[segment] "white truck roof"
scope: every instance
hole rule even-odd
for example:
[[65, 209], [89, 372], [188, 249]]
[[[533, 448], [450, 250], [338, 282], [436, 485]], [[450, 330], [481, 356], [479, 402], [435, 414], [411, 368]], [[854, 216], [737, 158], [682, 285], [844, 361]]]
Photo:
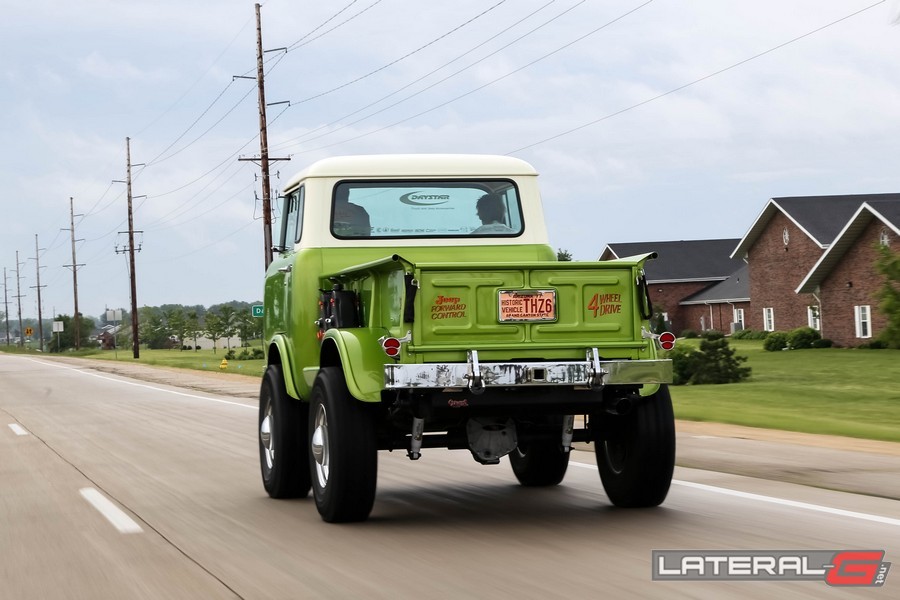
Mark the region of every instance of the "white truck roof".
[[375, 155], [338, 156], [320, 160], [310, 165], [292, 177], [285, 186], [285, 190], [289, 190], [296, 186], [301, 180], [312, 177], [365, 178], [431, 177], [466, 177], [538, 176], [537, 172], [529, 163], [514, 157], [495, 155], [457, 154], [383, 154]]

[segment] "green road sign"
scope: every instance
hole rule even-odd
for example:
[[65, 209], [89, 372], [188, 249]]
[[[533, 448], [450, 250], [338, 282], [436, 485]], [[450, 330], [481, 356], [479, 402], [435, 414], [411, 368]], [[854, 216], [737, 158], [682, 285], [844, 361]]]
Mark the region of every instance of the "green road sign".
[[263, 305], [251, 305], [251, 311], [252, 317], [260, 318], [264, 316], [264, 309]]

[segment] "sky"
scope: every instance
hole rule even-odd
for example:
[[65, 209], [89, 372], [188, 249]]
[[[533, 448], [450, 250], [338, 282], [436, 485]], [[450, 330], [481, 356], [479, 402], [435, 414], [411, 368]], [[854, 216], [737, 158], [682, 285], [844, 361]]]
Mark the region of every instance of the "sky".
[[[539, 171], [550, 243], [581, 260], [596, 260], [607, 243], [743, 237], [770, 197], [900, 192], [900, 0], [760, 0], [744, 2], [652, 0], [415, 0], [268, 0], [261, 7], [270, 157], [291, 159], [272, 163], [272, 184], [276, 191], [295, 173], [316, 160], [335, 155], [394, 153], [479, 153], [511, 155], [528, 161]], [[127, 246], [126, 138], [130, 138], [138, 306], [213, 304], [262, 298], [264, 267], [259, 168], [245, 159], [259, 155], [255, 4], [248, 0], [36, 0], [29, 2], [0, 1], [0, 259], [10, 317], [36, 318], [39, 273], [43, 317], [74, 312], [73, 264], [77, 264], [79, 312], [92, 317], [131, 306]]]

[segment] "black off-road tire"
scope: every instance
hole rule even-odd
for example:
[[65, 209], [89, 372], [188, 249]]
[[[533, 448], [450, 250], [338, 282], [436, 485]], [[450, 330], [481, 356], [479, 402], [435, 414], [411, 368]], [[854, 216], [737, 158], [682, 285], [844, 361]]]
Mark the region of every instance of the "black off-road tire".
[[281, 365], [273, 364], [268, 366], [261, 385], [259, 404], [258, 433], [261, 471], [264, 486], [270, 497], [283, 499], [307, 497], [311, 486], [307, 443], [308, 427], [308, 411], [305, 404], [288, 396], [285, 387]]
[[675, 460], [675, 425], [671, 399], [667, 385], [662, 385], [656, 393], [638, 401], [626, 415], [602, 415], [597, 418], [603, 422], [599, 439], [595, 440], [595, 451], [599, 472], [604, 489], [613, 504], [620, 507], [644, 507], [657, 506], [665, 500], [672, 480]]
[[562, 449], [562, 419], [550, 419], [554, 425], [558, 425], [559, 441], [544, 441], [521, 444], [509, 454], [510, 463], [513, 471], [520, 484], [527, 487], [542, 487], [558, 485], [563, 479], [567, 470], [570, 454]]
[[374, 503], [377, 475], [377, 443], [372, 408], [352, 397], [347, 388], [342, 370], [337, 367], [326, 367], [319, 370], [312, 390], [309, 417], [309, 461], [313, 493], [319, 513], [325, 522], [344, 522], [363, 521], [368, 518]]

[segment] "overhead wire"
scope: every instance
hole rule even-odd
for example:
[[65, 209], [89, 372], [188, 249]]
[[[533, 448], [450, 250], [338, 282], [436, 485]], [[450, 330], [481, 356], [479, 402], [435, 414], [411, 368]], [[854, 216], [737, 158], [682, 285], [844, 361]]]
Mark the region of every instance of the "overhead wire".
[[500, 1], [479, 13], [466, 21], [441, 35], [433, 38], [425, 44], [390, 62], [354, 79], [328, 90], [303, 99], [291, 102], [292, 105], [299, 105], [325, 96], [350, 86], [393, 66], [435, 44], [447, 37], [469, 25], [487, 14], [506, 2], [508, 0], [500, 0]]
[[652, 3], [654, 0], [647, 1], [567, 43], [505, 74], [457, 96], [432, 107], [392, 123], [353, 137], [329, 144], [298, 152], [294, 154], [301, 154], [318, 151], [351, 142], [391, 128], [444, 107], [506, 79], [556, 54], [620, 21]]
[[734, 69], [829, 28], [883, 4], [887, 0], [880, 0], [873, 4], [782, 43], [699, 78], [637, 103], [578, 126], [511, 151], [507, 152], [506, 155], [511, 155], [562, 137], [615, 117], [655, 101], [679, 92], [724, 73]]
[[582, 0], [560, 12], [556, 15], [494, 51], [428, 86], [393, 103], [352, 122], [343, 124], [339, 127], [317, 136], [309, 137], [314, 133], [338, 123], [349, 117], [357, 114], [368, 108], [372, 107], [423, 80], [478, 49], [552, 4], [555, 0], [551, 1], [479, 44], [459, 55], [423, 76], [369, 104], [341, 118], [307, 132], [303, 135], [277, 144], [275, 148], [282, 148], [289, 147], [294, 142], [307, 142], [327, 136], [357, 124], [397, 106], [457, 76], [517, 43], [572, 11], [587, 0]]
[[[287, 52], [291, 52], [299, 48], [307, 45], [319, 39], [352, 21], [364, 14], [382, 2], [384, 0], [377, 0], [357, 13], [328, 30], [317, 36], [305, 42], [302, 41], [311, 34], [308, 34], [287, 47]], [[337, 13], [339, 14], [354, 4], [355, 1]], [[332, 16], [326, 23], [334, 18]]]

